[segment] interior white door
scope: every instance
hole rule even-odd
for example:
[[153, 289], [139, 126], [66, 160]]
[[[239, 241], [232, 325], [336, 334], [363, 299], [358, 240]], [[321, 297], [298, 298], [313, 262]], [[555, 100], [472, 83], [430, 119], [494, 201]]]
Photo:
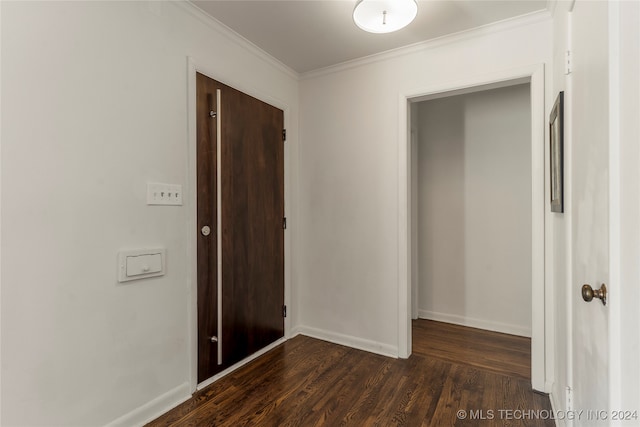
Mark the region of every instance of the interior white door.
[[572, 273], [573, 279], [571, 301], [573, 308], [573, 409], [585, 411], [578, 426], [589, 418], [591, 425], [608, 424], [608, 420], [597, 420], [609, 406], [609, 305], [603, 305], [599, 299], [584, 302], [580, 291], [583, 284], [590, 284], [595, 290], [605, 283], [610, 288], [616, 285], [610, 283], [610, 258], [609, 165], [609, 34], [607, 2], [577, 0], [571, 18], [571, 46], [572, 68], [569, 91], [571, 109], [565, 113], [571, 116], [571, 145], [570, 149], [571, 177], [570, 213], [572, 217]]

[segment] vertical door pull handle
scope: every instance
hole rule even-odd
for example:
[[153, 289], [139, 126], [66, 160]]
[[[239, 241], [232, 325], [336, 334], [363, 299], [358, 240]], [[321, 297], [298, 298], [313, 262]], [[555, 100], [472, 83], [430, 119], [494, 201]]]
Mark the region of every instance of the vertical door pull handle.
[[222, 144], [222, 137], [221, 120], [223, 113], [221, 104], [222, 90], [217, 88], [216, 93], [216, 173], [216, 210], [217, 258], [217, 331], [216, 343], [218, 341], [217, 350], [217, 365], [223, 365], [223, 342], [224, 338], [223, 334], [222, 299], [222, 282], [223, 278], [222, 269], [222, 207]]

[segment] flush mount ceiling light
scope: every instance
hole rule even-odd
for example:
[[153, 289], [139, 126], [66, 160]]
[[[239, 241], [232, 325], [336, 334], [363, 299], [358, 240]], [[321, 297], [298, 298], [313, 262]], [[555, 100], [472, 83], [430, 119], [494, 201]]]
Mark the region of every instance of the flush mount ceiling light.
[[368, 32], [375, 33], [387, 33], [396, 31], [406, 26], [413, 21], [417, 14], [417, 4], [415, 0], [358, 0], [353, 13], [353, 19], [358, 27]]

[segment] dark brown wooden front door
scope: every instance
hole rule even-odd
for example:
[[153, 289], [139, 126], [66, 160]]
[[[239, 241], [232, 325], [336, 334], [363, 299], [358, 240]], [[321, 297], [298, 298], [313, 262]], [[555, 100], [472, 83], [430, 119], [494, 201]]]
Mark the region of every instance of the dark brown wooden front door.
[[[284, 182], [283, 111], [198, 73], [197, 78], [197, 116], [198, 246], [198, 382], [205, 380], [221, 370], [239, 361], [284, 336], [283, 306], [284, 302]], [[218, 314], [218, 259], [221, 255], [221, 302], [222, 312]], [[217, 168], [217, 143], [220, 147], [220, 172]], [[220, 179], [220, 210], [218, 210], [218, 175]], [[211, 229], [208, 235], [201, 230], [206, 226]], [[221, 213], [221, 230], [216, 226]], [[218, 232], [222, 240], [218, 252]], [[217, 347], [221, 346], [221, 360]]]

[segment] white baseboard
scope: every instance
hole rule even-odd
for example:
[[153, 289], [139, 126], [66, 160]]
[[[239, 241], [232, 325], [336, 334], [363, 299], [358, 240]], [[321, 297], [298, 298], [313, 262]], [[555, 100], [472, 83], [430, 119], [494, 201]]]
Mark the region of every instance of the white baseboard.
[[467, 317], [463, 316], [441, 313], [419, 309], [419, 316], [420, 318], [466, 326], [481, 329], [514, 335], [518, 336], [531, 337], [531, 328], [524, 327], [492, 321]]
[[197, 390], [200, 390], [206, 387], [227, 375], [252, 361], [266, 353], [274, 348], [288, 340], [283, 337], [265, 347], [242, 360], [206, 380], [205, 380], [197, 385]]
[[293, 329], [291, 334], [299, 335], [303, 335], [361, 350], [389, 357], [397, 358], [399, 353], [397, 346], [393, 346], [378, 342], [338, 333], [305, 326], [299, 326]]
[[188, 381], [160, 396], [107, 424], [107, 427], [119, 427], [142, 426], [151, 421], [182, 403], [191, 398], [191, 392]]
[[292, 328], [291, 328], [289, 332], [289, 336], [288, 338], [290, 339], [298, 335], [301, 335], [301, 328], [300, 326], [296, 326]]

